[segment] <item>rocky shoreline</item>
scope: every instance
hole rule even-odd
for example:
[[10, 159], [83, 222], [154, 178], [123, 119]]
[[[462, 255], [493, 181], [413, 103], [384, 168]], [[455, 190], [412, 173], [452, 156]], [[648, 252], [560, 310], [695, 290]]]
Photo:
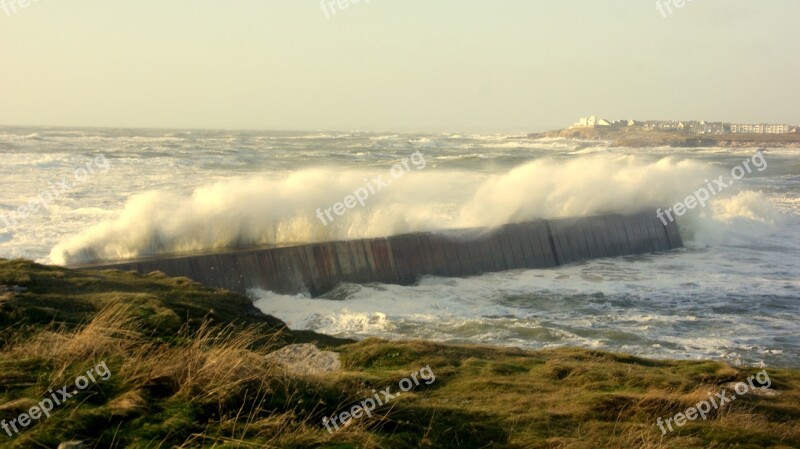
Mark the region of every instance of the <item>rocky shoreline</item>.
[[648, 130], [636, 128], [621, 128], [588, 127], [584, 128], [571, 128], [531, 134], [526, 137], [530, 139], [553, 138], [565, 138], [609, 142], [612, 146], [623, 147], [672, 147], [689, 148], [710, 147], [733, 148], [800, 148], [800, 134], [795, 133], [781, 134], [738, 134], [700, 135], [684, 131], [674, 130], [670, 131]]

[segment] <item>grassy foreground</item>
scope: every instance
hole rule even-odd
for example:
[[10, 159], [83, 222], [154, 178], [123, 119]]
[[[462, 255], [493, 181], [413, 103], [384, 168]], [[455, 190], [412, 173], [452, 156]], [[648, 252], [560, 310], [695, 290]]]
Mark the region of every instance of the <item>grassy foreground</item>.
[[[441, 345], [423, 341], [388, 342], [376, 339], [352, 342], [287, 329], [279, 320], [261, 314], [246, 298], [226, 292], [206, 289], [187, 279], [109, 271], [85, 272], [43, 266], [20, 260], [0, 261], [0, 343], [0, 420], [11, 421], [103, 361], [111, 374], [88, 387], [12, 437], [0, 429], [0, 448], [54, 448], [66, 440], [83, 440], [87, 447], [108, 448], [551, 448], [800, 448], [800, 371], [769, 368], [771, 394], [748, 394], [712, 413], [707, 420], [694, 420], [664, 437], [655, 422], [686, 410], [730, 382], [742, 381], [760, 369], [737, 369], [718, 362], [657, 361], [596, 351], [568, 348], [534, 352], [490, 347]], [[292, 342], [312, 342], [341, 354], [342, 371], [316, 376], [289, 375], [266, 355]], [[389, 386], [396, 392], [399, 381], [428, 365], [435, 375], [435, 382], [418, 386], [330, 435], [321, 418], [338, 414]]]

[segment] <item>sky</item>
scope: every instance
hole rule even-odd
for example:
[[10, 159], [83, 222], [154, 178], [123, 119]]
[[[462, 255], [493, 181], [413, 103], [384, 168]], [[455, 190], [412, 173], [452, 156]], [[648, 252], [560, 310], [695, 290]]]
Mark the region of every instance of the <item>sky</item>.
[[597, 115], [613, 119], [702, 119], [714, 121], [800, 123], [800, 3], [796, 0], [694, 0], [658, 11], [656, 0], [603, 0], [366, 0], [340, 8], [335, 1], [323, 11], [319, 0], [32, 0], [23, 8], [18, 0], [0, 0], [0, 125], [301, 130], [394, 131], [464, 131], [487, 132], [534, 131], [566, 127], [582, 116]]

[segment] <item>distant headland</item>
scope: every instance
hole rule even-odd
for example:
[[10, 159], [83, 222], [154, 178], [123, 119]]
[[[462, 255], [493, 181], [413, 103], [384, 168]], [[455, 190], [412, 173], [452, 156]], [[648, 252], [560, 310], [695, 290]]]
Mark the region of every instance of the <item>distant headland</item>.
[[650, 147], [659, 146], [682, 147], [800, 147], [800, 133], [797, 126], [782, 124], [753, 124], [693, 121], [661, 121], [609, 120], [593, 116], [582, 118], [569, 128], [528, 135], [532, 138], [572, 138], [590, 140], [608, 141], [616, 146], [627, 147]]

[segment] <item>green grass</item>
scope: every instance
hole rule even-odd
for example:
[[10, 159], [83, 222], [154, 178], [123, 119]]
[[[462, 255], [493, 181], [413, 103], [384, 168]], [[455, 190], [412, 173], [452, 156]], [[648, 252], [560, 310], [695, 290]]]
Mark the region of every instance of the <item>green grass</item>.
[[[441, 448], [793, 448], [800, 447], [800, 371], [769, 368], [775, 398], [752, 394], [742, 397], [705, 421], [692, 421], [665, 437], [654, 423], [688, 408], [729, 382], [743, 380], [758, 369], [731, 367], [718, 362], [656, 360], [569, 347], [535, 352], [514, 349], [372, 339], [352, 342], [287, 330], [279, 320], [261, 314], [247, 298], [223, 291], [208, 290], [188, 280], [117, 272], [80, 272], [19, 261], [0, 261], [0, 284], [28, 288], [22, 293], [0, 292], [0, 419], [14, 419], [44, 397], [48, 389], [60, 387], [103, 360], [113, 375], [89, 388], [13, 438], [0, 432], [0, 448], [56, 447], [61, 441], [77, 439], [99, 448]], [[265, 355], [290, 342], [313, 342], [341, 353], [343, 371], [322, 376], [292, 376], [270, 362]], [[322, 426], [322, 417], [336, 415], [389, 386], [396, 393], [398, 382], [426, 365], [436, 374], [435, 383], [422, 384], [332, 435]]]

